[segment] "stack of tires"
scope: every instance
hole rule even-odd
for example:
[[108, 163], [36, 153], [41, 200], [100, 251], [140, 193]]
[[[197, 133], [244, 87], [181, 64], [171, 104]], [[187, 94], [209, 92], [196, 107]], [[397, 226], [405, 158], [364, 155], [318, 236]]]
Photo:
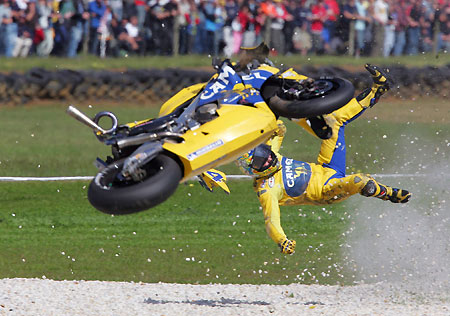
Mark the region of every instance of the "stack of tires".
[[[212, 71], [196, 71], [184, 69], [134, 69], [121, 72], [117, 71], [78, 71], [65, 69], [53, 71], [40, 68], [34, 68], [23, 74], [16, 73], [0, 74], [0, 104], [9, 104], [18, 105], [39, 100], [58, 100], [70, 102], [81, 102], [105, 100], [110, 101], [123, 101], [140, 104], [158, 104], [167, 99], [183, 88], [196, 83], [207, 81], [213, 73]], [[400, 66], [388, 67], [388, 71], [396, 83], [390, 95], [407, 99], [423, 96], [430, 96], [447, 97], [450, 86], [450, 65], [442, 67], [407, 68]], [[352, 72], [339, 67], [311, 67], [306, 66], [296, 71], [314, 78], [326, 76], [345, 78], [352, 82], [357, 93], [372, 84], [369, 74], [364, 70], [357, 72]]]

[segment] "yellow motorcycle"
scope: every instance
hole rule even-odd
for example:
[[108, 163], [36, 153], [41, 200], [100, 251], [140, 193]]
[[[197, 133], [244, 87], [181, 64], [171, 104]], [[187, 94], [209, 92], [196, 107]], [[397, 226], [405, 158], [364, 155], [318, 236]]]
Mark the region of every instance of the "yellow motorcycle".
[[[100, 170], [90, 184], [87, 198], [96, 209], [109, 214], [129, 214], [145, 210], [160, 204], [174, 193], [179, 183], [198, 175], [202, 184], [209, 190], [218, 185], [227, 191], [224, 174], [212, 168], [228, 163], [270, 138], [277, 127], [276, 121], [279, 116], [298, 119], [305, 118], [318, 118], [347, 104], [354, 97], [354, 87], [349, 81], [339, 78], [321, 78], [315, 80], [299, 74], [292, 69], [280, 70], [268, 59], [268, 46], [262, 45], [257, 48], [246, 50], [238, 63], [233, 63], [228, 60], [212, 63], [217, 72], [207, 82], [193, 85], [182, 90], [163, 104], [157, 118], [119, 125], [116, 116], [110, 112], [101, 112], [91, 119], [71, 105], [67, 110], [69, 114], [93, 129], [98, 139], [112, 148], [112, 154], [105, 162], [97, 157], [97, 164]], [[103, 116], [112, 119], [112, 128], [105, 130], [98, 123]]]

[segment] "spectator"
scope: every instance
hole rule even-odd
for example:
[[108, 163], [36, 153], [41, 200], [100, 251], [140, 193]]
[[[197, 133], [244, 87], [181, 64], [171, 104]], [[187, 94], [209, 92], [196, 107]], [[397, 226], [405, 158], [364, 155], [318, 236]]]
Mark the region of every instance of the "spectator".
[[[356, 44], [351, 46], [355, 55], [368, 54], [387, 56], [391, 55], [416, 54], [420, 51], [428, 52], [437, 47], [441, 49], [447, 45], [448, 31], [446, 10], [450, 6], [448, 0], [346, 0], [342, 8], [336, 4], [342, 0], [0, 0], [0, 54], [12, 57], [18, 30], [18, 21], [21, 17], [21, 30], [27, 29], [34, 45], [30, 48], [29, 53], [44, 56], [52, 55], [74, 57], [80, 49], [80, 44], [85, 43], [90, 54], [119, 55], [119, 51], [132, 52], [143, 54], [151, 53], [163, 55], [172, 55], [174, 40], [179, 40], [176, 47], [180, 54], [194, 53], [217, 55], [223, 53], [229, 57], [242, 46], [251, 47], [263, 41], [270, 42], [274, 53], [287, 54], [299, 52], [304, 55], [311, 53], [344, 53], [346, 48], [343, 43]], [[138, 49], [129, 41], [125, 26], [133, 16], [138, 19], [139, 37]], [[434, 33], [440, 23], [441, 31], [435, 39]], [[142, 11], [145, 17], [141, 28], [139, 20]], [[99, 37], [103, 44], [99, 51]], [[353, 42], [348, 42], [350, 35]], [[116, 49], [122, 46], [127, 49]]]
[[179, 11], [178, 19], [179, 31], [179, 54], [184, 55], [188, 54], [190, 50], [190, 34], [192, 30], [192, 17], [190, 13], [191, 6], [188, 0], [180, 0], [178, 7]]
[[194, 48], [194, 52], [198, 54], [202, 54], [206, 53], [207, 50], [206, 45], [206, 41], [205, 16], [203, 13], [203, 7], [206, 1], [207, 0], [200, 0], [199, 2], [196, 6], [195, 15], [196, 13], [195, 20], [195, 33]]
[[370, 22], [370, 18], [368, 18], [367, 7], [363, 4], [361, 0], [356, 0], [355, 3], [356, 10], [355, 33], [356, 37], [355, 54], [356, 58], [360, 57], [361, 53], [365, 51], [366, 33], [366, 24]]
[[178, 8], [176, 4], [173, 0], [165, 1], [167, 0], [158, 0], [150, 9], [152, 15], [154, 19], [152, 24], [153, 28], [152, 30], [153, 42], [155, 46], [155, 51], [157, 54], [168, 55], [172, 55], [174, 18], [178, 13]]
[[324, 42], [324, 48], [327, 53], [334, 53], [336, 48], [335, 40], [335, 31], [337, 24], [337, 20], [340, 14], [340, 9], [338, 4], [336, 0], [325, 0], [324, 4], [327, 11], [327, 15], [324, 24], [323, 34]]
[[207, 50], [206, 53], [210, 55], [214, 55], [214, 46], [215, 42], [216, 30], [220, 27], [216, 22], [216, 17], [217, 19], [216, 12], [216, 4], [214, 0], [209, 0], [202, 6], [203, 14], [205, 17], [206, 42], [206, 46]]
[[100, 25], [100, 21], [105, 13], [106, 11], [106, 6], [103, 0], [95, 0], [90, 2], [88, 7], [90, 16], [89, 35], [89, 53], [93, 55], [98, 55], [99, 45], [99, 36], [98, 29]]
[[445, 5], [441, 8], [438, 18], [440, 25], [440, 30], [439, 39], [440, 37], [439, 49], [443, 49], [444, 51], [449, 52], [450, 50], [450, 1], [448, 0], [447, 0]]
[[[97, 30], [99, 37], [99, 45], [100, 51], [99, 55], [103, 58], [106, 57], [107, 42], [109, 38], [110, 32], [109, 34], [110, 27], [109, 27], [111, 19], [112, 19], [112, 11], [111, 9], [108, 5], [105, 12], [100, 20], [100, 22], [99, 26]], [[137, 23], [137, 18], [136, 20], [136, 25]]]
[[271, 30], [270, 29], [271, 35], [271, 45], [275, 50], [276, 54], [285, 54], [285, 40], [283, 32], [283, 29], [287, 21], [294, 19], [287, 11], [283, 3], [283, 0], [275, 0], [275, 5], [274, 16], [272, 17]]
[[133, 43], [130, 41], [129, 36], [124, 26], [128, 23], [128, 19], [123, 19], [120, 21], [117, 20], [113, 14], [110, 25], [110, 30], [111, 38], [109, 42], [109, 47], [111, 54], [115, 57], [122, 57], [126, 55], [131, 51], [133, 50]]
[[393, 52], [394, 56], [399, 56], [403, 54], [404, 49], [406, 42], [406, 29], [408, 25], [408, 21], [406, 13], [407, 9], [405, 0], [401, 0], [396, 4], [394, 5], [394, 9], [395, 33], [395, 39], [394, 50]]
[[276, 54], [284, 54], [284, 37], [283, 30], [285, 23], [287, 19], [291, 20], [293, 17], [288, 14], [285, 7], [282, 3], [282, 0], [267, 0], [261, 4], [262, 6], [262, 11], [270, 20], [270, 28], [266, 31], [270, 32], [270, 46], [274, 49]]
[[[341, 23], [341, 33], [342, 31], [341, 38], [344, 43], [348, 43], [347, 46], [348, 47], [352, 46], [352, 41], [354, 42], [355, 39], [354, 34], [355, 25], [356, 21], [359, 17], [355, 0], [348, 0], [348, 2], [344, 5], [342, 9], [343, 15]], [[349, 52], [352, 53], [354, 52]]]
[[36, 8], [38, 16], [38, 25], [42, 31], [43, 35], [42, 41], [38, 43], [35, 42], [34, 44], [37, 45], [36, 50], [38, 56], [49, 56], [53, 48], [53, 28], [51, 24], [51, 17], [53, 13], [51, 1], [43, 0], [38, 0], [37, 6]]
[[214, 39], [214, 56], [218, 56], [222, 51], [224, 46], [223, 41], [223, 28], [225, 23], [226, 17], [225, 3], [224, 0], [219, 0], [215, 11], [216, 20], [215, 21], [216, 25], [216, 29]]
[[135, 12], [132, 12], [137, 15], [138, 23], [138, 27], [141, 31], [143, 27], [145, 20], [147, 8], [147, 4], [145, 0], [134, 0], [134, 4]]
[[434, 15], [434, 11], [432, 7], [430, 1], [424, 0], [421, 7], [422, 12], [421, 13], [421, 17], [419, 22], [420, 24], [420, 45], [419, 49], [423, 52], [431, 52], [433, 47], [433, 22], [435, 17]]
[[165, 17], [162, 21], [164, 28], [163, 27], [164, 33], [164, 39], [162, 42], [162, 53], [165, 55], [173, 55], [173, 40], [174, 24], [175, 18], [178, 14], [178, 6], [176, 0], [170, 0], [164, 4], [163, 8], [166, 13]]
[[373, 7], [374, 28], [373, 29], [373, 42], [371, 54], [373, 56], [382, 56], [384, 50], [385, 28], [387, 24], [388, 20], [388, 9], [389, 11], [388, 4], [383, 0], [375, 0]]
[[69, 30], [69, 39], [67, 47], [67, 57], [72, 58], [77, 56], [77, 51], [83, 37], [83, 32], [85, 23], [89, 17], [89, 14], [86, 10], [84, 4], [82, 0], [70, 0], [64, 2], [61, 9], [61, 13], [64, 17]]
[[313, 47], [314, 53], [318, 54], [322, 54], [324, 49], [322, 33], [323, 29], [323, 26], [327, 16], [327, 11], [324, 5], [324, 0], [319, 0], [311, 6], [311, 31]]
[[295, 50], [300, 52], [304, 57], [311, 50], [312, 46], [312, 40], [309, 32], [310, 26], [309, 21], [311, 17], [311, 12], [306, 4], [306, 0], [301, 0], [299, 4], [298, 4], [296, 8], [293, 16], [296, 26], [294, 30], [293, 43]]
[[248, 0], [247, 4], [249, 12], [248, 17], [249, 15], [249, 21], [246, 30], [243, 35], [243, 47], [253, 47], [260, 43], [261, 41], [260, 35], [261, 31], [262, 24], [264, 24], [264, 16], [262, 15], [258, 5], [255, 0]]
[[413, 3], [409, 10], [407, 14], [408, 23], [407, 32], [407, 49], [406, 53], [409, 55], [417, 55], [418, 53], [420, 34], [420, 22], [419, 22], [422, 17], [421, 0], [412, 0]]
[[126, 23], [124, 28], [127, 36], [125, 38], [129, 45], [129, 47], [128, 51], [138, 55], [139, 51], [139, 50], [142, 45], [142, 37], [140, 37], [139, 21], [137, 16], [131, 16], [130, 20]]
[[232, 54], [237, 54], [239, 53], [242, 42], [243, 36], [247, 22], [248, 17], [247, 12], [248, 14], [248, 7], [244, 6], [246, 7], [241, 7], [239, 8], [237, 16], [233, 19], [232, 24], [232, 41], [233, 45], [232, 50]]
[[285, 54], [291, 54], [295, 53], [295, 50], [293, 42], [293, 38], [295, 30], [296, 24], [297, 23], [295, 18], [296, 10], [298, 6], [298, 4], [293, 0], [288, 0], [287, 3], [286, 10], [289, 15], [292, 16], [292, 19], [286, 20], [283, 31], [283, 33], [285, 40]]
[[383, 53], [383, 57], [387, 57], [390, 56], [390, 55], [395, 43], [395, 10], [393, 5], [392, 0], [387, 0], [391, 2], [389, 3], [388, 4], [388, 19], [385, 26], [384, 30], [385, 38], [384, 36]]
[[[25, 4], [25, 20], [27, 24], [28, 22], [28, 27], [31, 31], [34, 26], [34, 22], [36, 15], [36, 0], [30, 0], [26, 1], [24, 0]], [[18, 4], [20, 2], [16, 0]]]
[[188, 52], [191, 52], [190, 53], [195, 51], [195, 46], [197, 35], [197, 28], [198, 30], [197, 24], [199, 20], [198, 8], [195, 2], [196, 1], [190, 1], [190, 11], [191, 21], [189, 35], [189, 45]]
[[[124, 6], [123, 4], [124, 0], [108, 0], [108, 4], [115, 18], [120, 21], [123, 19], [124, 15]], [[144, 20], [146, 12], [144, 9]]]
[[232, 25], [233, 20], [237, 17], [239, 11], [239, 7], [235, 0], [226, 0], [225, 6], [226, 16], [223, 32], [224, 45], [224, 56], [231, 57], [234, 52], [233, 30]]
[[234, 51], [235, 53], [239, 52], [241, 46], [246, 47], [252, 47], [256, 45], [256, 16], [251, 12], [248, 4], [243, 4], [238, 14], [237, 21], [239, 23], [238, 30], [234, 32]]
[[54, 32], [54, 36], [53, 40], [54, 44], [52, 54], [58, 56], [65, 56], [67, 52], [67, 44], [70, 39], [68, 20], [64, 16], [61, 10], [67, 3], [72, 0], [62, 0], [59, 2], [53, 0], [53, 5], [52, 23]]
[[17, 10], [11, 6], [11, 3], [7, 0], [1, 0], [0, 11], [0, 54], [9, 57], [13, 57], [13, 52], [15, 43], [15, 39], [18, 31], [16, 22], [14, 17], [16, 14]]
[[27, 22], [26, 15], [19, 16], [18, 25], [18, 35], [16, 38], [13, 53], [13, 57], [27, 57], [33, 43], [33, 34], [34, 36], [33, 30]]

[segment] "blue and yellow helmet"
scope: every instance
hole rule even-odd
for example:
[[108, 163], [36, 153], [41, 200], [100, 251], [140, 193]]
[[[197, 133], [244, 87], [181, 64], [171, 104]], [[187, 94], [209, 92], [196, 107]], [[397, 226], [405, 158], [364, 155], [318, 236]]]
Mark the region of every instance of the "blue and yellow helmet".
[[280, 163], [275, 153], [272, 151], [270, 146], [266, 144], [262, 144], [244, 154], [243, 156], [239, 157], [237, 161], [240, 168], [244, 173], [258, 178], [267, 177], [272, 175], [277, 172], [280, 168]]

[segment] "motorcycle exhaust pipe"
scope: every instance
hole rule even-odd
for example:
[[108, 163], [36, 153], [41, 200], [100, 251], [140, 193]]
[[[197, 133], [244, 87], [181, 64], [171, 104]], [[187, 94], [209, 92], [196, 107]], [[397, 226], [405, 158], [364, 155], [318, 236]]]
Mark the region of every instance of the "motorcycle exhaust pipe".
[[101, 132], [99, 133], [104, 134], [108, 131], [105, 130], [96, 123], [82, 112], [75, 107], [71, 105], [67, 108], [66, 113], [68, 114], [74, 118], [92, 129], [96, 132]]
[[117, 146], [122, 149], [122, 148], [130, 146], [140, 145], [146, 142], [157, 140], [164, 138], [167, 138], [172, 139], [177, 142], [183, 142], [182, 134], [166, 131], [168, 132], [163, 132], [146, 134], [134, 136], [123, 139], [117, 141]]

